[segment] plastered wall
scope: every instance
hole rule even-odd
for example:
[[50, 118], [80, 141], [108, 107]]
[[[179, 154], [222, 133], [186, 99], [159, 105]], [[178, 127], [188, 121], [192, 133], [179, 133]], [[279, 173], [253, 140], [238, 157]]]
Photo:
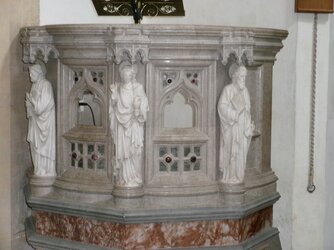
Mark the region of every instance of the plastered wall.
[[329, 68], [329, 74], [328, 97], [328, 104], [327, 108], [328, 114], [327, 126], [326, 151], [326, 166], [325, 173], [326, 183], [325, 181], [326, 194], [325, 223], [324, 232], [325, 230], [325, 249], [334, 249], [333, 231], [334, 219], [333, 213], [334, 203], [333, 189], [334, 191], [334, 183], [332, 179], [334, 175], [334, 169], [333, 165], [334, 161], [334, 17], [331, 15], [330, 21], [331, 25], [330, 30]]
[[20, 250], [26, 248], [20, 243], [24, 242], [24, 231], [23, 221], [27, 214], [27, 208], [25, 204], [23, 193], [23, 187], [25, 183], [25, 171], [30, 165], [30, 158], [25, 137], [27, 126], [27, 120], [25, 119], [24, 98], [25, 93], [30, 87], [26, 80], [26, 75], [23, 71], [23, 65], [21, 62], [21, 47], [18, 40], [19, 30], [22, 26], [33, 25], [38, 24], [38, 0], [31, 0], [28, 5], [25, 0], [2, 0], [0, 3], [0, 36], [1, 40], [0, 47], [0, 140], [0, 153], [1, 151], [0, 163], [0, 248], [5, 250], [10, 249]]
[[315, 180], [316, 190], [312, 195], [306, 191], [309, 160], [309, 128], [311, 97], [311, 87], [310, 87], [312, 67], [312, 38], [313, 16], [309, 14], [300, 14], [298, 17], [298, 30], [297, 41], [301, 43], [297, 47], [297, 52], [296, 56], [297, 60], [296, 83], [296, 113], [295, 117], [296, 121], [295, 128], [295, 157], [293, 191], [292, 199], [293, 203], [293, 215], [292, 219], [293, 233], [293, 249], [324, 249], [324, 236], [327, 232], [323, 230], [325, 218], [326, 188], [325, 170], [326, 158], [327, 96], [329, 59], [328, 55], [329, 47], [329, 29], [330, 25], [328, 15], [320, 15], [318, 29], [318, 43], [319, 45], [317, 67], [317, 78], [315, 140]]

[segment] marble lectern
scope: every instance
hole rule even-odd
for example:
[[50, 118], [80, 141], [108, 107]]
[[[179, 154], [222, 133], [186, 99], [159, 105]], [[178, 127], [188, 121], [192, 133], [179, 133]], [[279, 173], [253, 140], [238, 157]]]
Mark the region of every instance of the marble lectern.
[[214, 26], [158, 25], [52, 25], [37, 27], [29, 27], [21, 29], [21, 40], [23, 47], [23, 60], [25, 64], [41, 64], [46, 70], [46, 78], [53, 86], [56, 115], [56, 177], [29, 175], [30, 181], [25, 190], [27, 203], [33, 212], [26, 222], [27, 241], [36, 249], [205, 249], [281, 249], [278, 229], [272, 226], [273, 206], [280, 196], [276, 189], [277, 178], [270, 166], [271, 132], [272, 73], [276, 55], [282, 47], [282, 41], [287, 35], [287, 31], [270, 29]]

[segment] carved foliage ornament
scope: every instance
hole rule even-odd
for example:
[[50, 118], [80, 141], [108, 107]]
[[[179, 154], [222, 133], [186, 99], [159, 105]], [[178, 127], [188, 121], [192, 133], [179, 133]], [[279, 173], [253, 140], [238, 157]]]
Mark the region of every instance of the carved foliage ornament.
[[230, 56], [234, 55], [236, 59], [236, 63], [240, 65], [245, 63], [246, 60], [248, 62], [245, 64], [252, 64], [254, 60], [253, 47], [255, 46], [254, 35], [252, 32], [227, 32], [222, 34], [222, 38], [221, 42], [222, 46], [221, 52], [222, 62], [223, 65], [226, 65]]
[[45, 44], [24, 44], [23, 48], [24, 50], [23, 55], [24, 53], [23, 61], [26, 63], [35, 63], [37, 59], [41, 59], [44, 63], [48, 63], [49, 57], [58, 58], [59, 54], [58, 52], [53, 45]]
[[[148, 62], [149, 46], [150, 41], [147, 35], [143, 34], [141, 30], [135, 30], [131, 32], [127, 32], [126, 30], [120, 29], [116, 30], [108, 29], [106, 34], [107, 40], [106, 38], [107, 50], [107, 62], [111, 63], [115, 62], [116, 64], [120, 64], [121, 62], [126, 61], [130, 62], [133, 64], [138, 61], [144, 64]], [[122, 43], [120, 44], [115, 43], [115, 41], [122, 41]]]
[[117, 64], [119, 64], [125, 61], [127, 61], [131, 63], [131, 64], [135, 64], [137, 61], [142, 63], [145, 64], [148, 62], [148, 47], [145, 45], [139, 45], [119, 46], [114, 46], [117, 48], [113, 48], [115, 47], [111, 45], [107, 48], [107, 61], [111, 63], [114, 62]]
[[[139, 9], [142, 16], [185, 16], [185, 13], [182, 0], [138, 0], [140, 8]], [[133, 12], [131, 4], [131, 0], [92, 0], [98, 15], [101, 16], [132, 16]]]
[[23, 45], [23, 63], [35, 63], [37, 59], [41, 59], [44, 63], [48, 63], [49, 57], [57, 58], [59, 57], [59, 53], [57, 49], [52, 45], [53, 41], [51, 37], [43, 30], [30, 31], [26, 28], [21, 31], [21, 42]]

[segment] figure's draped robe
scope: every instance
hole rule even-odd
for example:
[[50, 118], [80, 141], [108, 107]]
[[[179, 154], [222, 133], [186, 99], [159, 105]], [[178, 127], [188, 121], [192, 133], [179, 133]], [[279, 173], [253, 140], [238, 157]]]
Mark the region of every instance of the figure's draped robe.
[[[235, 84], [228, 84], [223, 90], [218, 105], [218, 111], [221, 125], [220, 148], [220, 169], [223, 174], [222, 182], [233, 184], [243, 182], [246, 165], [247, 155], [253, 131], [252, 132], [250, 106], [250, 100], [248, 91], [246, 87], [241, 91]], [[242, 107], [243, 110], [239, 115], [236, 108], [237, 106]]]
[[[111, 129], [115, 143], [116, 149], [116, 153], [117, 167], [119, 172], [118, 176], [120, 185], [128, 187], [135, 187], [142, 184], [142, 158], [144, 135], [144, 122], [145, 122], [148, 109], [148, 101], [142, 85], [136, 82], [126, 85], [118, 84], [116, 90], [111, 97], [110, 107]], [[134, 104], [134, 98], [140, 98], [141, 102], [138, 115], [135, 115]]]
[[52, 87], [49, 81], [42, 79], [32, 84], [30, 94], [30, 98], [32, 106], [30, 111], [28, 133], [27, 139], [30, 144], [32, 158], [34, 166], [34, 174], [38, 176], [56, 176], [55, 165], [55, 126], [55, 106]]

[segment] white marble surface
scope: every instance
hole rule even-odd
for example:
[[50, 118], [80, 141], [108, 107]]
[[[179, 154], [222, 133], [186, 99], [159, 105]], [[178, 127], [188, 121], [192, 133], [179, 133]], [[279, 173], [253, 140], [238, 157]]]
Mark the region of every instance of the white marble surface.
[[148, 100], [142, 85], [138, 83], [136, 78], [137, 70], [132, 66], [125, 66], [120, 69], [121, 83], [110, 85], [111, 96], [109, 113], [110, 117], [110, 124], [116, 151], [116, 166], [115, 166], [117, 173], [114, 173], [117, 179], [117, 185], [124, 187], [137, 187], [142, 185], [143, 181], [143, 160], [144, 138], [144, 126], [149, 108], [148, 105]]
[[56, 157], [56, 130], [55, 109], [55, 105], [52, 86], [50, 82], [45, 79], [45, 73], [40, 64], [34, 64], [29, 67], [29, 72], [32, 85], [30, 92], [26, 94], [26, 99], [27, 117], [29, 121], [27, 140], [30, 144], [31, 153], [34, 166], [34, 174], [37, 176], [46, 176], [44, 177], [56, 176], [56, 167], [55, 163]]
[[229, 72], [232, 82], [224, 87], [219, 100], [217, 109], [219, 114], [221, 127], [220, 129], [221, 135], [220, 137], [219, 166], [222, 176], [221, 182], [232, 184], [242, 183], [244, 180], [246, 166], [247, 156], [254, 129], [254, 123], [252, 122], [250, 110], [250, 98], [248, 90], [246, 86], [246, 79], [247, 71], [246, 67], [233, 64], [230, 67]]

